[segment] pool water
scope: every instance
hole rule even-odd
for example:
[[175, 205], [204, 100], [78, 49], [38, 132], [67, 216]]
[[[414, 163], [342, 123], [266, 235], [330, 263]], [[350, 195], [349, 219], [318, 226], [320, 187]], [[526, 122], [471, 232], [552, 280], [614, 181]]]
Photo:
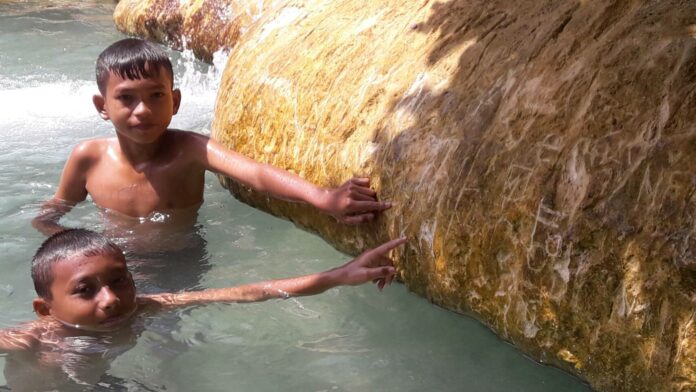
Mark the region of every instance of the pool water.
[[[408, 292], [404, 286], [396, 283], [380, 294], [372, 285], [336, 288], [318, 296], [253, 304], [211, 305], [151, 316], [127, 348], [108, 358], [107, 366], [96, 368], [88, 381], [69, 377], [57, 390], [244, 391], [585, 391], [589, 387], [560, 370], [535, 363], [471, 318], [445, 311]], [[124, 36], [112, 26], [112, 1], [37, 1], [1, 0], [0, 7], [0, 250], [0, 329], [34, 319], [30, 301], [35, 297], [29, 274], [30, 259], [44, 237], [30, 226], [41, 202], [52, 196], [68, 153], [80, 140], [113, 135], [109, 124], [99, 119], [92, 105], [94, 62], [101, 49]], [[349, 259], [318, 238], [292, 225], [235, 201], [213, 175], [207, 175], [205, 201], [200, 210], [194, 232], [185, 233], [198, 245], [178, 252], [153, 252], [135, 262], [139, 288], [150, 292], [226, 286], [327, 270]], [[171, 126], [209, 134], [217, 84], [226, 56], [216, 56], [216, 67], [196, 62], [190, 53], [170, 52], [183, 98], [182, 107]], [[5, 368], [5, 375], [0, 374], [0, 389], [39, 390], [52, 373], [20, 364], [27, 387], [10, 384], [20, 376], [12, 358], [0, 353], [0, 367]], [[105, 230], [104, 215], [88, 201], [77, 206], [62, 222], [66, 225]], [[154, 249], [166, 233], [146, 237]]]

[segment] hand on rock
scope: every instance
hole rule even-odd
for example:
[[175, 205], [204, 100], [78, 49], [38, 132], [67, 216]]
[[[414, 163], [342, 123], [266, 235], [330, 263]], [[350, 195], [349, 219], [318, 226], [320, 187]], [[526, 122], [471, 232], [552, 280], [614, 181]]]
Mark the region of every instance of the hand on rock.
[[337, 188], [333, 189], [328, 192], [325, 204], [325, 210], [340, 222], [347, 224], [358, 224], [373, 220], [379, 212], [391, 207], [391, 202], [378, 201], [376, 192], [370, 188], [370, 182], [369, 178], [352, 178]]
[[387, 256], [390, 251], [397, 247], [406, 243], [407, 237], [401, 237], [387, 242], [375, 248], [366, 251], [348, 263], [338, 268], [340, 279], [340, 284], [347, 285], [357, 285], [372, 281], [378, 284], [378, 288], [381, 290], [387, 285], [391, 284], [396, 272], [391, 259]]

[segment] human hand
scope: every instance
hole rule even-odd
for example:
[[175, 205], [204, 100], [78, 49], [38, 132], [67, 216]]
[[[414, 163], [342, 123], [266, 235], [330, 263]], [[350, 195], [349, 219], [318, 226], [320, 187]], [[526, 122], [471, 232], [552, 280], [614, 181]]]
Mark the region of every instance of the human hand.
[[342, 266], [337, 269], [340, 284], [345, 285], [357, 285], [372, 281], [378, 284], [380, 290], [391, 283], [395, 275], [395, 270], [391, 259], [387, 255], [391, 250], [403, 244], [407, 241], [407, 237], [401, 237], [387, 242], [377, 247], [364, 252], [353, 260]]
[[369, 178], [359, 178], [355, 177], [347, 181], [337, 188], [329, 190], [326, 197], [324, 210], [342, 223], [349, 224], [357, 224], [374, 219], [377, 212], [387, 209], [391, 207], [391, 202], [381, 202], [377, 200], [376, 192], [370, 188], [370, 182]]

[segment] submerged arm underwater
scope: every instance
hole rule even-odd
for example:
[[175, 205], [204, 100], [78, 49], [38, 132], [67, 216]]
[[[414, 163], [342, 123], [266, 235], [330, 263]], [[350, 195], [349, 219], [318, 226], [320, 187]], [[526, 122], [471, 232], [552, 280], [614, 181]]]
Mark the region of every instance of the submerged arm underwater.
[[87, 170], [95, 161], [101, 152], [94, 143], [87, 141], [79, 144], [74, 148], [64, 166], [56, 192], [53, 197], [43, 203], [40, 211], [32, 221], [32, 226], [43, 234], [48, 236], [67, 229], [58, 223], [62, 216], [66, 214], [78, 203], [85, 200], [88, 194], [86, 187], [86, 183], [87, 179], [86, 174]]
[[48, 236], [67, 229], [66, 227], [59, 224], [60, 219], [66, 214], [71, 211], [75, 204], [70, 202], [54, 198], [44, 202], [41, 207], [40, 211], [32, 221], [32, 226], [44, 235]]

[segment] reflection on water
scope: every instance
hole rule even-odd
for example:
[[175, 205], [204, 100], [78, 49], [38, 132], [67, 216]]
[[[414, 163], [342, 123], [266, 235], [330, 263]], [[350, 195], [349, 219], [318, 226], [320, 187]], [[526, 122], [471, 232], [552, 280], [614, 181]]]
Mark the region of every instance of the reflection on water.
[[[11, 383], [33, 382], [25, 390], [119, 390], [294, 391], [462, 391], [580, 391], [588, 388], [567, 374], [534, 363], [498, 339], [477, 321], [438, 309], [397, 283], [380, 294], [371, 286], [335, 288], [319, 296], [243, 305], [213, 305], [148, 316], [128, 339], [74, 338], [70, 349], [52, 359], [68, 364], [67, 368], [38, 366], [37, 357], [0, 356], [5, 376], [0, 376], [0, 389]], [[0, 329], [35, 319], [30, 304], [35, 295], [29, 276], [29, 261], [44, 237], [29, 225], [42, 203], [53, 195], [64, 162], [72, 148], [82, 140], [114, 135], [109, 124], [98, 119], [90, 98], [96, 92], [93, 63], [101, 50], [123, 36], [113, 27], [110, 15], [113, 1], [40, 1], [0, 0], [0, 184], [0, 318]], [[206, 178], [205, 201], [200, 210], [174, 214], [166, 211], [138, 221], [97, 209], [89, 200], [78, 205], [60, 222], [69, 227], [84, 227], [104, 232], [124, 246], [140, 290], [150, 292], [227, 286], [310, 273], [331, 268], [348, 259], [314, 236], [233, 200], [210, 173]], [[171, 127], [209, 133], [219, 71], [225, 57], [217, 57], [218, 68], [192, 61], [191, 54], [170, 52], [183, 100]], [[86, 346], [100, 348], [93, 352], [84, 352]]]

